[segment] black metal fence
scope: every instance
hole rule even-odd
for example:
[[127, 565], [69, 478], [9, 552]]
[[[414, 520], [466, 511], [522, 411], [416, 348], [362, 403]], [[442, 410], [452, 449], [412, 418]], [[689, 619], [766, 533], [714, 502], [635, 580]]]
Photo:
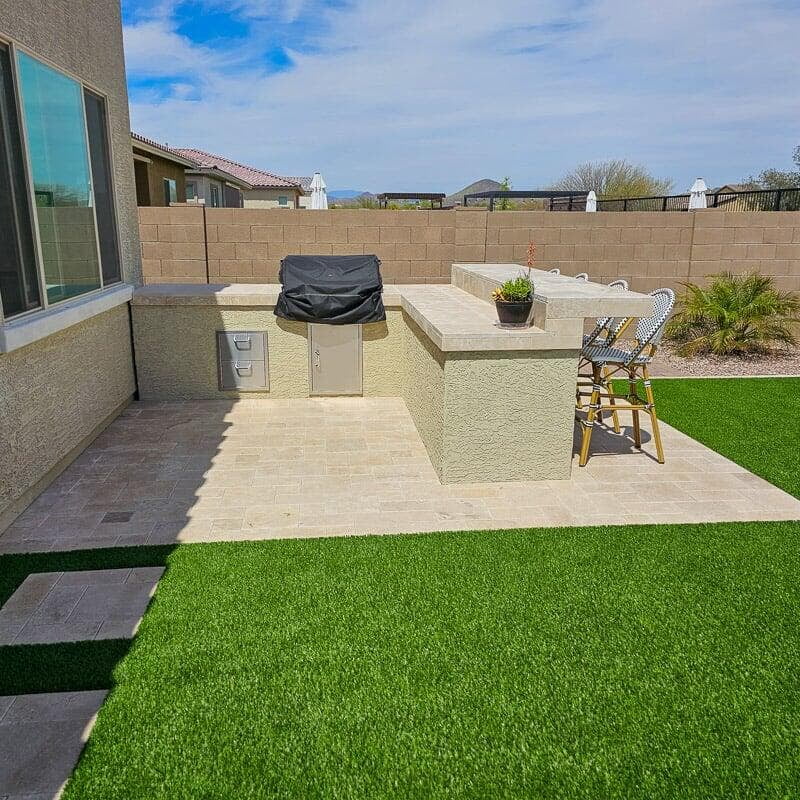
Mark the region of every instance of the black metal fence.
[[[729, 192], [706, 193], [707, 207], [739, 212], [754, 211], [800, 211], [800, 187], [794, 188]], [[597, 211], [688, 211], [690, 194], [679, 195], [597, 200]], [[548, 211], [585, 211], [586, 194], [577, 194], [568, 198], [560, 197], [549, 198]]]

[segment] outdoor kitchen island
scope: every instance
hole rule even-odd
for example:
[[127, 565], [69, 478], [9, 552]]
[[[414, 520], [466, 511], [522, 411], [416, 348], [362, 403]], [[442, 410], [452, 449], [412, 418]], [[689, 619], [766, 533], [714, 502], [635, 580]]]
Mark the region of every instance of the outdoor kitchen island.
[[[152, 284], [136, 290], [132, 303], [135, 352], [140, 395], [143, 400], [262, 398], [300, 398], [337, 392], [315, 390], [315, 372], [331, 364], [334, 386], [338, 372], [346, 375], [346, 394], [403, 397], [438, 476], [443, 483], [553, 479], [566, 479], [570, 476], [576, 375], [585, 320], [603, 316], [645, 316], [653, 311], [650, 297], [533, 269], [535, 293], [531, 328], [500, 329], [490, 295], [495, 285], [525, 269], [518, 265], [454, 264], [450, 284], [386, 285], [382, 291], [387, 320], [355, 326], [325, 326], [281, 319], [273, 314], [281, 287], [277, 284], [200, 285]], [[330, 358], [323, 335], [315, 345], [315, 328], [353, 328], [352, 345], [340, 339], [330, 343]], [[357, 375], [351, 375], [349, 352], [357, 353]]]

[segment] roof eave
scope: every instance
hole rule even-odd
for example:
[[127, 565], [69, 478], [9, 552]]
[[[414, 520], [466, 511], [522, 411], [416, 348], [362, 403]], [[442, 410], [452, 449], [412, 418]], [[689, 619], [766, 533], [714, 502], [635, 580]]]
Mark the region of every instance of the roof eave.
[[150, 144], [132, 135], [131, 138], [132, 147], [157, 156], [165, 160], [168, 160], [185, 167], [199, 167], [198, 162], [183, 156], [177, 154], [169, 150], [156, 146]]
[[199, 165], [191, 169], [187, 169], [187, 173], [192, 174], [196, 174], [216, 177], [226, 182], [247, 190], [255, 188], [253, 185], [227, 172], [216, 167], [210, 167]]

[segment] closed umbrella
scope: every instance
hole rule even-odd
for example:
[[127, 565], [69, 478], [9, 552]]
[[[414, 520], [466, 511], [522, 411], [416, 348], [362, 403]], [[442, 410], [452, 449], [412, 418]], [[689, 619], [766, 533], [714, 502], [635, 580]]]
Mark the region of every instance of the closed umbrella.
[[320, 173], [315, 171], [310, 185], [311, 191], [311, 201], [310, 208], [313, 210], [323, 210], [328, 208], [326, 192], [326, 185]]
[[706, 196], [707, 186], [702, 178], [697, 178], [692, 185], [690, 190], [689, 209], [707, 209], [707, 201]]
[[597, 208], [597, 199], [595, 191], [591, 190], [587, 195], [585, 211], [589, 212], [596, 212]]

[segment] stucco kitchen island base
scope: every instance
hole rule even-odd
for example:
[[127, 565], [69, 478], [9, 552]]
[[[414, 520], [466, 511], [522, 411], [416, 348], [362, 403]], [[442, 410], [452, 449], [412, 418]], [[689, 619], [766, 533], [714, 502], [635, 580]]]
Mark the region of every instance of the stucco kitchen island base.
[[[441, 483], [554, 479], [568, 479], [571, 465], [575, 383], [584, 319], [592, 315], [641, 316], [651, 312], [650, 297], [534, 271], [536, 290], [532, 327], [524, 329], [502, 329], [497, 326], [495, 311], [488, 299], [491, 286], [521, 271], [518, 265], [453, 265], [453, 285], [385, 286], [386, 322], [363, 325], [362, 395], [403, 397]], [[214, 286], [151, 285], [138, 290], [132, 302], [136, 360], [142, 400], [217, 399], [239, 396], [219, 389], [216, 348], [217, 332], [254, 331], [267, 333], [269, 388], [245, 393], [247, 397], [304, 398], [309, 396], [309, 358], [307, 325], [278, 319], [272, 314], [280, 287], [275, 285], [238, 285]]]

